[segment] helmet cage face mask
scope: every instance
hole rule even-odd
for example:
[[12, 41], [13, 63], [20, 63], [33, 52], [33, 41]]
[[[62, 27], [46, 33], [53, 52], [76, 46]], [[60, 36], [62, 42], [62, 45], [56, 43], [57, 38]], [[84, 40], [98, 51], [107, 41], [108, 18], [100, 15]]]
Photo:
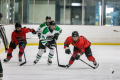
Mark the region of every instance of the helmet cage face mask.
[[79, 37], [79, 33], [77, 31], [73, 31], [72, 34], [72, 38], [74, 42], [78, 41]]
[[53, 21], [52, 20], [49, 24], [49, 30], [52, 32], [56, 27], [56, 23]]
[[46, 19], [46, 25], [49, 26], [49, 24], [51, 21], [51, 19]]
[[73, 41], [76, 42], [79, 40], [79, 36], [75, 36], [77, 37], [72, 37]]
[[21, 31], [21, 27], [16, 27], [16, 32], [20, 33]]
[[50, 25], [50, 30], [55, 30], [56, 26], [54, 25]]

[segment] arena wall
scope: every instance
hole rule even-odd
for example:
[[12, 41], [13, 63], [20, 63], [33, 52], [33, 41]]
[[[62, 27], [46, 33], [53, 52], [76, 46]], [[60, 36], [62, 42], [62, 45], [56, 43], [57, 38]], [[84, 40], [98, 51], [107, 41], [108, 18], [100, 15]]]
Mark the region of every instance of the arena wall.
[[[88, 26], [76, 25], [59, 25], [62, 29], [63, 30], [62, 33], [59, 38], [57, 42], [59, 44], [63, 44], [65, 40], [68, 36], [71, 36], [72, 31], [78, 31], [80, 35], [82, 35], [86, 37], [92, 44], [93, 45], [120, 45], [120, 33], [118, 32], [114, 32], [113, 29], [120, 30], [120, 27], [118, 26], [114, 27], [108, 26], [90, 26], [86, 25]], [[34, 38], [32, 39], [28, 39], [27, 41], [29, 46], [30, 45], [37, 45], [39, 41], [39, 38], [38, 40], [37, 35], [33, 35], [32, 33], [27, 33], [27, 38]], [[11, 41], [11, 34], [15, 28], [14, 29], [14, 25], [8, 25], [4, 26], [6, 30], [7, 37], [9, 42]], [[39, 25], [22, 25], [23, 27], [25, 26], [29, 28], [34, 28], [36, 31]]]

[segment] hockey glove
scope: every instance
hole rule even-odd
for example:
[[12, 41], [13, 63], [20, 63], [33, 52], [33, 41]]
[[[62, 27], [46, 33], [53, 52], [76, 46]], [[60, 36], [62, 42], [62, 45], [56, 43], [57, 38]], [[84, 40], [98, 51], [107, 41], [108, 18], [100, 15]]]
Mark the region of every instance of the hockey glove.
[[19, 40], [18, 45], [21, 46], [23, 45], [25, 47], [27, 43], [26, 41], [20, 41]]
[[8, 48], [5, 48], [5, 50], [8, 50]]
[[41, 33], [38, 33], [38, 37], [40, 40]]
[[58, 39], [59, 34], [57, 33], [55, 33], [53, 39], [56, 40]]
[[33, 32], [31, 33], [36, 34], [37, 33], [33, 28]]
[[71, 52], [69, 48], [70, 47], [66, 47], [65, 49], [65, 53], [68, 54], [72, 53]]
[[18, 43], [19, 45], [24, 43], [22, 42], [24, 41], [19, 41]]
[[81, 54], [79, 53], [77, 53], [75, 57], [76, 61], [77, 60], [80, 58]]

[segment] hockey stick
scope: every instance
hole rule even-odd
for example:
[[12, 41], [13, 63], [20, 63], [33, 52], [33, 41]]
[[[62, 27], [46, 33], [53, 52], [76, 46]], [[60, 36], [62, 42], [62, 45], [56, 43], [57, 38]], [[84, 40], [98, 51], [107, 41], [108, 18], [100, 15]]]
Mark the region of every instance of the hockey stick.
[[46, 53], [46, 44], [45, 46], [44, 53]]
[[[99, 65], [99, 64], [95, 67], [92, 66], [81, 59], [78, 59], [89, 66], [94, 69], [96, 69]], [[72, 54], [72, 53], [71, 52], [71, 54]]]
[[112, 31], [119, 32], [120, 32], [120, 31], [114, 30]]
[[38, 39], [38, 37], [31, 37], [29, 38], [25, 38], [28, 39]]
[[56, 52], [58, 65], [60, 67], [66, 67], [66, 65], [60, 65], [59, 62], [58, 54], [56, 41], [55, 42]]
[[114, 32], [120, 32], [120, 31], [114, 30], [113, 26], [112, 29]]
[[24, 65], [25, 63], [26, 65], [26, 58], [23, 47], [23, 43], [22, 46], [24, 56], [25, 62], [21, 63], [20, 66]]
[[94, 69], [96, 69], [99, 65], [99, 64], [95, 67], [92, 66], [81, 59], [78, 59], [89, 66]]

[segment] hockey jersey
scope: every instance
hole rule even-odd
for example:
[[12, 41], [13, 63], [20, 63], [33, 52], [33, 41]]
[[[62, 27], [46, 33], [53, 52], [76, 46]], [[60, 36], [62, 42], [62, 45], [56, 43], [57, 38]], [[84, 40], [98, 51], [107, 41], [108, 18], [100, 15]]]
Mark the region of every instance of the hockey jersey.
[[39, 38], [40, 40], [41, 36], [39, 36], [40, 35], [42, 34], [42, 30], [46, 27], [47, 27], [46, 23], [45, 22], [39, 26], [37, 30], [38, 31], [37, 34], [38, 34]]
[[70, 36], [65, 40], [64, 44], [64, 48], [69, 47], [70, 44], [74, 45], [73, 46], [78, 48], [78, 52], [79, 51], [83, 53], [85, 52], [85, 48], [86, 48], [92, 44], [83, 36], [79, 36], [79, 38], [77, 42], [74, 42], [72, 38], [72, 36]]
[[33, 32], [33, 29], [27, 28], [22, 28], [20, 33], [17, 33], [15, 29], [12, 33], [11, 40], [12, 38], [12, 43], [14, 43], [15, 41], [16, 46], [18, 42], [21, 41], [26, 41], [26, 33], [31, 32]]
[[47, 26], [42, 30], [41, 38], [40, 39], [43, 45], [44, 45], [44, 47], [47, 42], [48, 41], [52, 41], [54, 36], [54, 34], [58, 33], [60, 35], [62, 31], [62, 29], [58, 26], [56, 24], [56, 28], [52, 31], [54, 32], [50, 32]]

